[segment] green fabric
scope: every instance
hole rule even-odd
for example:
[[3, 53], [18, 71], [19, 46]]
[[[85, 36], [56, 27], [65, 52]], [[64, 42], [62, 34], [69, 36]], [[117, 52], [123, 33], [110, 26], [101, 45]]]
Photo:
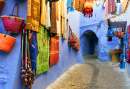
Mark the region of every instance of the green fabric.
[[37, 35], [38, 49], [39, 53], [37, 57], [37, 66], [36, 75], [37, 75], [49, 70], [49, 50], [50, 46], [49, 48], [50, 40], [50, 36], [47, 30], [44, 26], [40, 26], [39, 29], [39, 33], [37, 33]]

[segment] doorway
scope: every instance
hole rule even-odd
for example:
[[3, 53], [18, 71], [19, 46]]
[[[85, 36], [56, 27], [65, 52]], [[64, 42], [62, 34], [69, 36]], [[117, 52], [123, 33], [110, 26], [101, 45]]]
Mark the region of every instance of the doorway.
[[96, 35], [93, 31], [89, 30], [87, 31], [86, 31], [82, 37], [80, 39], [81, 42], [80, 43], [81, 52], [83, 57], [86, 57], [91, 55], [95, 55], [96, 58], [98, 58], [98, 54], [97, 56], [98, 52], [98, 39]]

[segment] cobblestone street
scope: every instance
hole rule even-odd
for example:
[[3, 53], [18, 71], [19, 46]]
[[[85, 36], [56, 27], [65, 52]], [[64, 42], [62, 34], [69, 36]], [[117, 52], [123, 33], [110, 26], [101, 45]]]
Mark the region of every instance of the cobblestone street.
[[97, 60], [97, 55], [93, 55], [93, 56], [84, 57], [84, 64], [77, 64], [73, 66], [58, 78], [54, 83], [50, 85], [47, 89], [130, 89], [130, 79], [128, 77], [127, 73], [125, 71], [127, 70], [121, 69], [119, 67], [119, 63], [112, 63], [110, 62], [102, 63]]

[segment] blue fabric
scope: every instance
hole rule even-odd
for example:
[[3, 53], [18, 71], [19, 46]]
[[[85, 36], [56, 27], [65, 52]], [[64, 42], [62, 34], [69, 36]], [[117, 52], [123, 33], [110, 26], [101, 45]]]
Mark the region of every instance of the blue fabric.
[[75, 8], [71, 7], [71, 4], [72, 0], [67, 0], [67, 13], [74, 11], [74, 9]]
[[30, 55], [31, 59], [32, 69], [35, 69], [36, 71], [36, 60], [38, 53], [38, 48], [37, 39], [36, 32], [33, 31], [32, 34], [32, 38], [30, 48]]

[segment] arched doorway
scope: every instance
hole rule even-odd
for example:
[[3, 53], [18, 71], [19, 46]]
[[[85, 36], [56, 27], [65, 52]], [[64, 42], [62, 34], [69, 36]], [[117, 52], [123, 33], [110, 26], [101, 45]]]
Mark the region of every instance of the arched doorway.
[[96, 55], [94, 57], [98, 58], [98, 39], [96, 35], [93, 31], [89, 30], [87, 30], [80, 38], [80, 42], [81, 40], [80, 44], [81, 52], [83, 57], [86, 57], [90, 55]]

